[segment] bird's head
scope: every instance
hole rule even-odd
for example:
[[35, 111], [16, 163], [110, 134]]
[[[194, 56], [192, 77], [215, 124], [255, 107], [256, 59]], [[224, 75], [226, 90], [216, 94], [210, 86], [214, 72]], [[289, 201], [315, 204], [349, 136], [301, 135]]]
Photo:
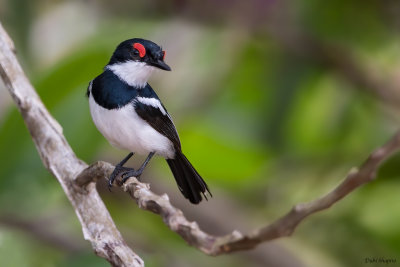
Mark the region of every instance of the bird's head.
[[111, 70], [124, 81], [133, 86], [138, 86], [143, 87], [147, 82], [147, 80], [154, 69], [160, 69], [170, 71], [171, 69], [164, 61], [166, 55], [162, 48], [153, 42], [148, 40], [137, 38], [130, 39], [123, 42], [118, 45], [106, 67]]

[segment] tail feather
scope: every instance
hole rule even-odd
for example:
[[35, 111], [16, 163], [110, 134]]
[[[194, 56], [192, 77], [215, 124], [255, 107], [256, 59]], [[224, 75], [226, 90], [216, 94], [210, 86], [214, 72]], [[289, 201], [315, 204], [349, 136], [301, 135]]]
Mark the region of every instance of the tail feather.
[[179, 188], [182, 193], [190, 202], [194, 204], [198, 204], [202, 199], [201, 193], [205, 197], [203, 198], [207, 199], [206, 194], [207, 192], [212, 196], [205, 181], [201, 177], [195, 169], [181, 151], [177, 151], [174, 159], [167, 159], [167, 162], [173, 174]]

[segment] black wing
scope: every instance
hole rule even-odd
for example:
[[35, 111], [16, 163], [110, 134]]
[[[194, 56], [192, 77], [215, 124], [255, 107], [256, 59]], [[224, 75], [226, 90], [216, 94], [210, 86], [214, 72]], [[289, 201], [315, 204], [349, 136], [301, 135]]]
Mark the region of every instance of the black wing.
[[[134, 102], [134, 106], [135, 110], [139, 116], [141, 118], [151, 125], [157, 131], [168, 138], [173, 144], [176, 149], [181, 150], [181, 146], [178, 134], [174, 125], [168, 113], [163, 105], [159, 102], [160, 105], [157, 108], [155, 105], [151, 105], [147, 103], [138, 100]], [[160, 101], [156, 98], [151, 98], [155, 101]], [[160, 106], [162, 109], [164, 110], [160, 110]]]

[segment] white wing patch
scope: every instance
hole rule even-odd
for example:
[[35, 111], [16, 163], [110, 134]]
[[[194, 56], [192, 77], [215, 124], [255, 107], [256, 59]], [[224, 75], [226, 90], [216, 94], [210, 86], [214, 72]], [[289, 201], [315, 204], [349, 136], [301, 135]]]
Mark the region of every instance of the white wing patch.
[[128, 85], [141, 88], [145, 87], [150, 76], [155, 68], [150, 66], [143, 62], [132, 61], [128, 61], [123, 63], [118, 63], [107, 66], [107, 69], [109, 69], [123, 81], [125, 81]]
[[158, 99], [154, 98], [137, 97], [136, 101], [141, 102], [143, 104], [157, 108], [161, 111], [163, 115], [167, 115], [167, 113], [166, 111], [161, 104], [161, 103]]

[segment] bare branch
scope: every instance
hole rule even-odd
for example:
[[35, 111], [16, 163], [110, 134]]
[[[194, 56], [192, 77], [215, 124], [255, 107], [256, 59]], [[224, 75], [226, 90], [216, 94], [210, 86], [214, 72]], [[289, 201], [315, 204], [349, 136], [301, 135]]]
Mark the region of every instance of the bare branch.
[[126, 244], [113, 222], [93, 183], [87, 185], [85, 190], [80, 190], [72, 184], [73, 179], [85, 169], [88, 165], [77, 158], [62, 133], [62, 128], [48, 112], [24, 73], [15, 56], [12, 42], [0, 23], [0, 74], [23, 117], [41, 158], [45, 166], [58, 180], [75, 210], [80, 221], [85, 239], [90, 241], [96, 254], [106, 259], [114, 266], [143, 266], [143, 261]]
[[[152, 192], [149, 185], [141, 182], [134, 178], [130, 178], [122, 187], [138, 204], [141, 209], [147, 210], [160, 215], [167, 226], [173, 231], [177, 233], [189, 244], [209, 255], [217, 255], [229, 253], [240, 250], [252, 249], [261, 243], [283, 237], [290, 236], [301, 222], [310, 215], [328, 208], [349, 194], [357, 188], [375, 178], [376, 173], [381, 163], [383, 162], [400, 149], [400, 130], [383, 146], [374, 151], [360, 167], [359, 169], [353, 168], [344, 180], [334, 189], [326, 195], [307, 203], [297, 204], [285, 215], [265, 227], [256, 230], [247, 235], [235, 231], [228, 235], [220, 237], [211, 235], [201, 230], [196, 222], [191, 222], [187, 220], [182, 212], [171, 204], [166, 194], [160, 196]], [[92, 177], [99, 178], [102, 176], [107, 178], [114, 168], [111, 164], [104, 162], [96, 162], [80, 175], [80, 179], [87, 182]], [[84, 173], [89, 176], [85, 177]]]

